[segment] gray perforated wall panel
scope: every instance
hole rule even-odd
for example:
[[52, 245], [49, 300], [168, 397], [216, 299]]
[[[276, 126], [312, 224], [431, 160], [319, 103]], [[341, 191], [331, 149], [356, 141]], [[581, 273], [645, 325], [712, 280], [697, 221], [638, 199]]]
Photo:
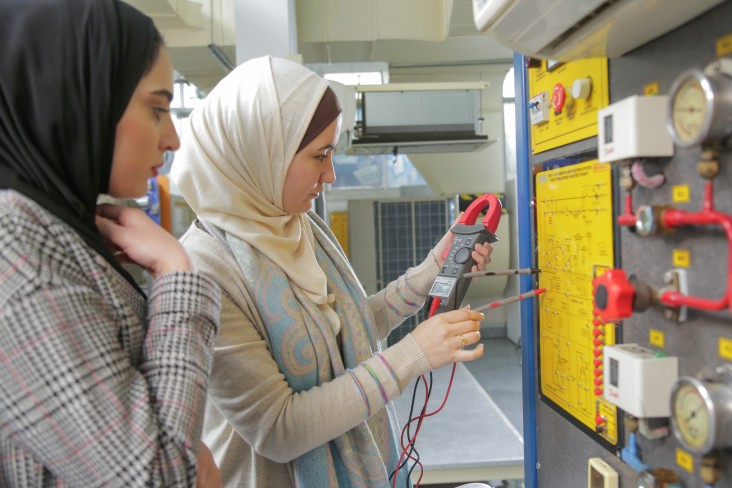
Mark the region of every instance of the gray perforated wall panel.
[[[727, 2], [683, 26], [620, 58], [610, 59], [609, 66], [611, 104], [634, 94], [642, 95], [644, 86], [657, 81], [661, 93], [668, 93], [672, 83], [679, 73], [688, 68], [703, 68], [715, 59], [717, 40], [732, 33], [732, 2]], [[727, 237], [719, 227], [683, 228], [668, 237], [641, 237], [624, 229], [617, 231], [622, 269], [653, 285], [663, 286], [663, 273], [673, 267], [673, 249], [690, 250], [691, 264], [687, 270], [690, 295], [719, 299], [726, 289], [729, 257]], [[599, 456], [619, 472], [622, 488], [636, 487], [637, 473], [615, 455], [598, 444], [540, 400], [536, 405], [538, 473], [538, 485], [543, 488], [587, 487], [587, 459]], [[649, 344], [649, 329], [661, 330], [665, 336], [664, 353], [679, 357], [680, 375], [693, 375], [706, 366], [720, 362], [719, 337], [732, 339], [732, 316], [729, 310], [711, 313], [689, 310], [689, 320], [682, 323], [667, 320], [657, 308], [636, 315], [622, 324], [623, 343], [635, 343], [658, 350]], [[650, 171], [662, 171], [668, 179], [663, 186], [652, 190], [637, 186], [633, 192], [634, 207], [644, 204], [673, 204], [672, 190], [675, 185], [686, 184], [690, 190], [690, 202], [675, 205], [685, 211], [701, 211], [704, 181], [696, 170], [700, 149], [677, 149], [674, 156], [648, 166]], [[699, 475], [700, 456], [694, 456], [693, 474], [682, 468], [676, 462], [677, 441], [672, 436], [652, 441], [639, 436], [643, 462], [655, 468], [668, 468], [677, 473], [686, 487], [704, 487]], [[732, 215], [732, 151], [720, 154], [721, 171], [715, 182], [715, 206], [718, 211]], [[593, 150], [597, 140], [592, 139], [531, 157], [532, 165]], [[732, 487], [732, 451], [726, 449], [722, 454], [722, 478], [715, 487]]]

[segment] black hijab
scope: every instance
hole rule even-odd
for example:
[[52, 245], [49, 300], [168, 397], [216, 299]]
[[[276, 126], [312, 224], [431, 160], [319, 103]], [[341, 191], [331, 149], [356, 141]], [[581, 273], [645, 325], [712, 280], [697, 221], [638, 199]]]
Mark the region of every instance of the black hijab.
[[155, 60], [162, 41], [151, 19], [119, 0], [1, 0], [0, 5], [0, 189], [13, 189], [27, 196], [69, 224], [135, 286], [135, 282], [105, 247], [94, 223], [94, 216], [98, 194], [108, 192], [116, 128], [139, 81]]

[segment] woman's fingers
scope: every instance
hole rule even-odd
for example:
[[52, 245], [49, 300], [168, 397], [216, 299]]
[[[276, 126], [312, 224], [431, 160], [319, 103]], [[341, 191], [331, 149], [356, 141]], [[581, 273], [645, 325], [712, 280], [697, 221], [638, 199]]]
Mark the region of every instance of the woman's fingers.
[[454, 335], [455, 340], [448, 336], [447, 340], [451, 343], [454, 342], [456, 349], [461, 350], [467, 346], [471, 346], [479, 341], [481, 337], [480, 330], [480, 324], [478, 321], [470, 320], [465, 321], [454, 324], [451, 331]]
[[453, 362], [465, 362], [472, 361], [479, 358], [483, 356], [484, 352], [484, 346], [482, 343], [471, 349], [460, 349], [456, 351], [454, 357]]
[[485, 270], [486, 266], [491, 262], [490, 256], [494, 248], [488, 243], [484, 243], [482, 244], [477, 244], [472, 252], [471, 257], [477, 263], [472, 267], [471, 271], [476, 272]]
[[[461, 334], [458, 334], [454, 336], [456, 340], [455, 343], [457, 349], [461, 349], [467, 346], [473, 345], [479, 341], [481, 337], [479, 329]], [[450, 341], [453, 339], [447, 339]]]
[[116, 244], [116, 239], [115, 238], [118, 234], [120, 227], [115, 221], [103, 216], [97, 215], [95, 218], [95, 223], [102, 237], [106, 240], [108, 244]]
[[482, 355], [482, 344], [476, 348], [464, 349], [477, 343], [480, 339], [480, 322], [483, 318], [483, 314], [466, 308], [438, 314], [423, 322], [411, 333], [426, 355], [434, 369], [453, 362], [472, 360]]
[[108, 219], [117, 220], [121, 212], [123, 211], [125, 207], [119, 205], [107, 204], [101, 204], [96, 207], [96, 214], [100, 216], [104, 217]]
[[460, 317], [456, 317], [457, 321], [450, 324], [447, 335], [448, 347], [454, 346], [450, 361], [455, 362], [471, 361], [482, 356], [484, 352], [484, 345], [479, 343], [477, 347], [470, 349], [465, 349], [466, 347], [471, 346], [479, 342], [481, 338], [480, 329], [480, 322], [485, 316], [481, 313], [473, 311], [466, 307], [454, 312], [464, 312], [463, 320], [459, 320]]

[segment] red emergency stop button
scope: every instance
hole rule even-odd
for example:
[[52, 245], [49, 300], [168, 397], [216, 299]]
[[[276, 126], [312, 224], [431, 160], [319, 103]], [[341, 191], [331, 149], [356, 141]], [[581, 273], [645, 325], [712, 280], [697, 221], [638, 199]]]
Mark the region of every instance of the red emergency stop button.
[[604, 322], [614, 322], [628, 318], [632, 315], [635, 292], [634, 288], [628, 280], [623, 269], [614, 269], [606, 272], [599, 277], [593, 280], [593, 290], [596, 314], [600, 316]]
[[553, 87], [551, 103], [554, 110], [554, 114], [557, 115], [561, 114], [566, 101], [566, 91], [564, 87], [560, 82]]

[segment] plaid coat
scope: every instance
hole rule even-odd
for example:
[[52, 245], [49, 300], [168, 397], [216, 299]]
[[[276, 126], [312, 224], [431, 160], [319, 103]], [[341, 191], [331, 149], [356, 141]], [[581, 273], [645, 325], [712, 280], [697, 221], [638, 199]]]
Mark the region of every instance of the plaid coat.
[[29, 199], [13, 191], [0, 191], [0, 486], [186, 486], [195, 484], [196, 464], [211, 358], [211, 347], [217, 331], [220, 307], [219, 288], [212, 280], [193, 272], [170, 273], [154, 281], [147, 301], [66, 224]]

